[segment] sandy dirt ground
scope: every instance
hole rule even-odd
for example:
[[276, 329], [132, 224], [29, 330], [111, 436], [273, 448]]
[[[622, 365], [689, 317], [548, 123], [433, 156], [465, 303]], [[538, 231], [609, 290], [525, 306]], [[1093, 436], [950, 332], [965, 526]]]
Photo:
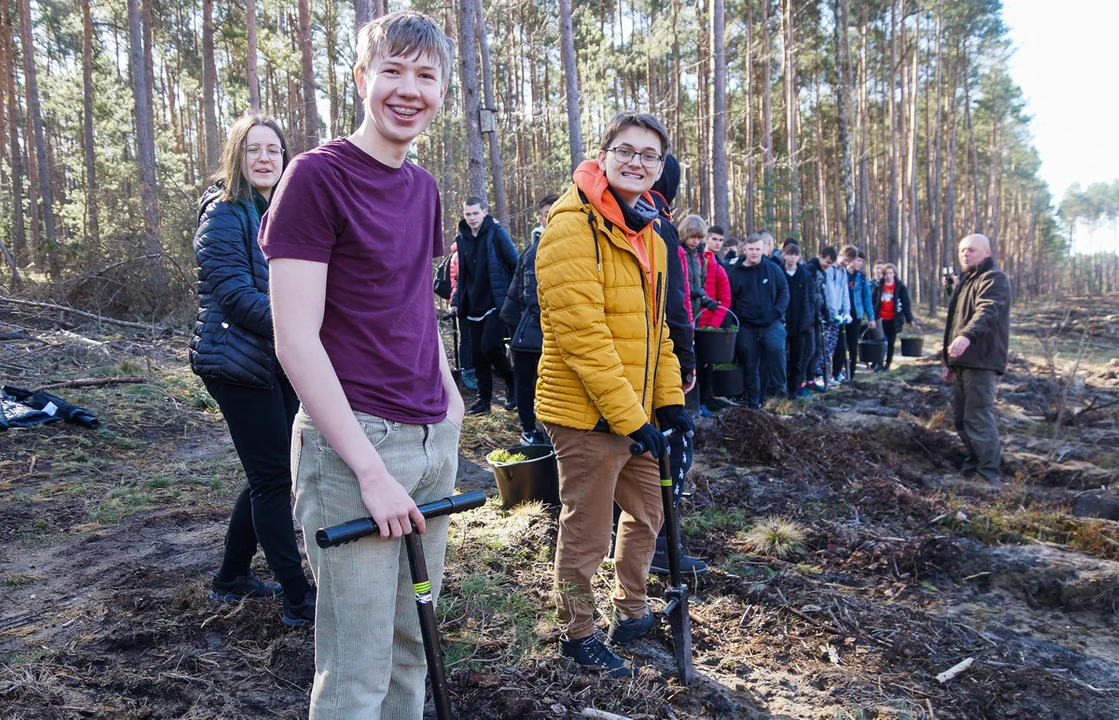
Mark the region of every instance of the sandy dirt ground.
[[[697, 681], [687, 688], [676, 681], [670, 633], [663, 621], [629, 653], [640, 670], [633, 680], [617, 681], [578, 671], [556, 653], [557, 631], [550, 596], [556, 522], [539, 504], [502, 511], [484, 455], [516, 443], [516, 417], [502, 409], [465, 427], [458, 490], [484, 489], [495, 496], [486, 507], [453, 519], [445, 589], [437, 611], [457, 718], [578, 718], [588, 707], [629, 718], [857, 719], [862, 718], [1102, 720], [1119, 716], [1119, 296], [1016, 307], [1011, 370], [1000, 382], [998, 409], [1004, 445], [1004, 482], [993, 484], [960, 475], [962, 451], [951, 426], [948, 389], [939, 380], [937, 320], [925, 320], [925, 357], [901, 359], [888, 374], [858, 373], [855, 382], [802, 402], [771, 405], [764, 413], [732, 408], [701, 422], [683, 522], [687, 550], [712, 564], [708, 574], [690, 579]], [[0, 379], [23, 388], [69, 379], [141, 376], [148, 382], [52, 390], [102, 419], [98, 431], [57, 423], [0, 433], [0, 707], [2, 718], [304, 718], [313, 669], [313, 633], [283, 627], [275, 600], [218, 605], [207, 599], [231, 505], [243, 478], [222, 420], [186, 363], [186, 337], [147, 338], [0, 307]], [[609, 608], [610, 562], [596, 580], [600, 610]], [[971, 667], [943, 684], [935, 676], [969, 658]], [[663, 579], [651, 577], [654, 609], [662, 607]]]

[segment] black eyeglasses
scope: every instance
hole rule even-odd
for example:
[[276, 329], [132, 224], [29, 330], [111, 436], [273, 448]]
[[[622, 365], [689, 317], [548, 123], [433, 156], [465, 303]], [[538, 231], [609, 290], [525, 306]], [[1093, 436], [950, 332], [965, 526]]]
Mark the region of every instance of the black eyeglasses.
[[663, 156], [652, 152], [644, 152], [638, 153], [632, 148], [625, 146], [618, 146], [611, 148], [607, 148], [605, 152], [613, 152], [617, 160], [623, 164], [628, 163], [632, 160], [635, 155], [640, 155], [642, 165], [647, 168], [653, 169], [663, 160]]

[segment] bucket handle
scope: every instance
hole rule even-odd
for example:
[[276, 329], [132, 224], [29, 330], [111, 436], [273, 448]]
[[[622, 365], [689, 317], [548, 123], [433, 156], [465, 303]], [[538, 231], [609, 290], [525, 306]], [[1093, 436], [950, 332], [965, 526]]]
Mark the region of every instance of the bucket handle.
[[915, 322], [910, 324], [919, 334], [919, 336], [923, 338], [925, 336], [925, 332], [922, 326]]
[[720, 304], [719, 308], [726, 310], [729, 315], [734, 318], [736, 328], [741, 326], [739, 319], [737, 316], [729, 306], [721, 305]]

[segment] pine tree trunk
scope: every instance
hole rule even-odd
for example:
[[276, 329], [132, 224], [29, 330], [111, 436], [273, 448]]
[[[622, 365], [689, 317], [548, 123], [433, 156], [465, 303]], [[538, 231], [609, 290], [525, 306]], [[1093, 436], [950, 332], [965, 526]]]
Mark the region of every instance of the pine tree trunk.
[[[372, 0], [355, 0], [354, 4], [355, 10], [355, 43], [362, 27], [363, 27], [374, 18], [373, 13]], [[353, 94], [353, 98], [355, 110], [355, 128], [359, 128], [364, 120], [364, 104], [355, 87]], [[444, 73], [450, 74], [450, 68], [445, 68]]]
[[[148, 79], [143, 46], [143, 25], [138, 0], [128, 0], [127, 11], [129, 34], [129, 61], [135, 107], [136, 144], [141, 203], [145, 228], [144, 254], [158, 254], [162, 252], [159, 241], [160, 232], [156, 177], [155, 142], [152, 108], [146, 101]], [[165, 289], [165, 276], [158, 261], [152, 265], [152, 290], [161, 291]]]
[[258, 46], [256, 8], [256, 0], [245, 0], [247, 44], [246, 72], [250, 99], [250, 109], [255, 113], [261, 113], [261, 104], [258, 65]]
[[[7, 73], [6, 100], [8, 108], [7, 119], [12, 200], [12, 250], [17, 266], [25, 266], [27, 261], [27, 242], [23, 204], [24, 200], [23, 181], [25, 171], [22, 152], [19, 143], [19, 117], [20, 111], [15, 88], [15, 73]], [[4, 67], [15, 68], [15, 61], [13, 43], [13, 27], [9, 3], [5, 1], [0, 2], [0, 30], [3, 34], [2, 42], [3, 56], [0, 60], [4, 63]]]
[[[821, 240], [818, 244], [817, 251], [825, 245], [824, 238], [831, 237], [831, 228], [829, 220], [825, 153], [824, 144], [823, 112], [820, 100], [820, 78], [817, 74], [815, 89], [816, 110], [815, 115], [816, 146], [817, 154], [816, 162], [817, 168], [817, 193], [818, 217], [816, 221], [818, 226], [816, 234]], [[807, 255], [807, 252], [801, 253]]]
[[100, 235], [98, 206], [99, 196], [95, 154], [93, 115], [93, 87], [92, 70], [93, 54], [92, 27], [89, 0], [81, 0], [81, 7], [83, 23], [83, 144], [85, 167], [85, 191], [87, 207], [87, 244], [90, 254], [96, 256], [100, 254]]
[[[443, 227], [454, 227], [455, 210], [452, 203], [446, 198], [459, 196], [458, 188], [454, 183], [454, 160], [456, 156], [454, 138], [451, 119], [454, 115], [455, 95], [456, 89], [452, 84], [448, 88], [439, 119], [442, 125], [442, 162], [440, 190], [444, 199], [441, 204], [443, 213]], [[454, 11], [453, 6], [449, 4], [443, 9], [444, 33], [447, 37], [453, 37], [454, 33], [452, 15]], [[448, 67], [444, 72], [451, 72]], [[449, 256], [449, 245], [447, 253]]]
[[860, 31], [860, 68], [859, 75], [860, 99], [856, 122], [859, 134], [859, 200], [857, 204], [857, 242], [868, 245], [871, 240], [869, 229], [871, 208], [870, 195], [870, 178], [871, 174], [870, 161], [869, 106], [868, 47], [868, 30], [867, 7], [864, 3]]
[[762, 139], [764, 172], [763, 181], [765, 200], [765, 225], [771, 229], [776, 219], [775, 202], [775, 166], [772, 135], [773, 131], [771, 91], [771, 66], [772, 62], [770, 42], [769, 19], [769, 0], [761, 0], [762, 12], [762, 93], [763, 135]]
[[38, 192], [41, 203], [41, 212], [50, 277], [53, 282], [59, 282], [61, 271], [57, 249], [51, 169], [47, 159], [46, 145], [38, 91], [36, 65], [32, 35], [32, 23], [30, 7], [30, 0], [19, 0], [21, 43], [23, 51], [23, 66], [28, 102], [28, 111], [34, 132], [36, 158], [38, 169]]
[[214, 173], [218, 170], [220, 140], [215, 107], [216, 68], [214, 54], [213, 0], [202, 0], [203, 18], [202, 46], [203, 74], [203, 89], [202, 96], [205, 142], [206, 174]]
[[301, 51], [303, 110], [305, 137], [304, 150], [316, 147], [319, 143], [319, 117], [317, 107], [311, 28], [310, 21], [309, 0], [298, 0], [299, 26], [299, 35]]
[[578, 73], [574, 43], [572, 9], [571, 0], [559, 0], [560, 20], [561, 52], [565, 83], [565, 89], [571, 164], [573, 171], [583, 159], [585, 154], [582, 137], [578, 85]]
[[899, 258], [899, 232], [898, 187], [899, 173], [898, 162], [899, 150], [898, 127], [898, 111], [896, 99], [898, 54], [897, 49], [898, 17], [897, 0], [891, 0], [890, 11], [890, 60], [887, 72], [887, 82], [890, 146], [890, 154], [888, 172], [887, 225], [886, 256], [890, 262], [897, 262]]
[[727, 139], [726, 119], [727, 115], [726, 82], [725, 21], [725, 0], [713, 0], [714, 54], [714, 93], [712, 147], [712, 172], [714, 223], [726, 229], [730, 228], [730, 224], [726, 145]]
[[[327, 88], [330, 106], [328, 132], [328, 138], [338, 137], [341, 133], [341, 96], [338, 90], [338, 81], [335, 63], [331, 62], [327, 64]], [[323, 28], [327, 57], [332, 58], [336, 57], [338, 52], [337, 43], [336, 27], [338, 23], [337, 10], [337, 0], [324, 0], [323, 9]]]
[[837, 98], [838, 122], [838, 136], [840, 147], [845, 206], [844, 225], [847, 243], [855, 242], [855, 207], [848, 116], [848, 97], [850, 89], [850, 69], [847, 30], [846, 0], [833, 0], [834, 28], [834, 44], [836, 48], [836, 70], [838, 82], [835, 90]]
[[[754, 127], [754, 97], [754, 42], [753, 3], [749, 2], [747, 6], [745, 69], [747, 88], [745, 119], [746, 153], [746, 191], [747, 197], [745, 235], [753, 234], [756, 211], [756, 193]], [[731, 228], [723, 228], [729, 233]]]
[[477, 62], [475, 40], [475, 14], [473, 0], [458, 0], [459, 67], [462, 92], [464, 120], [467, 142], [467, 170], [469, 194], [486, 198], [486, 189], [483, 144], [479, 123], [479, 108]]
[[711, 116], [710, 91], [711, 61], [709, 9], [709, 0], [698, 0], [697, 22], [701, 22], [704, 30], [699, 36], [697, 51], [698, 56], [697, 83], [697, 104], [699, 121], [697, 131], [697, 153], [699, 161], [695, 174], [694, 188], [697, 194], [691, 200], [690, 205], [698, 209], [698, 213], [705, 218], [710, 218], [710, 181], [711, 157], [710, 130]]
[[494, 114], [495, 128], [493, 132], [488, 133], [491, 178], [494, 190], [494, 207], [498, 220], [508, 228], [508, 214], [505, 182], [500, 147], [500, 134], [496, 128], [496, 118], [497, 110], [494, 96], [493, 79], [493, 72], [486, 27], [484, 17], [482, 0], [472, 0], [475, 14], [475, 33], [480, 51], [482, 64], [484, 100], [487, 108]]
[[[939, 239], [943, 222], [941, 196], [942, 144], [942, 102], [943, 94], [942, 83], [943, 75], [942, 24], [943, 2], [939, 0], [937, 6], [935, 88], [936, 98], [935, 115], [932, 122], [935, 136], [931, 178], [928, 184], [928, 194], [930, 225], [930, 252], [937, 269], [945, 264], [943, 255], [944, 245]], [[940, 300], [941, 284], [936, 273], [926, 274], [930, 279], [929, 315], [935, 316]]]
[[798, 147], [799, 94], [797, 89], [796, 66], [795, 14], [795, 0], [787, 0], [783, 16], [785, 26], [785, 40], [783, 44], [785, 56], [785, 99], [786, 121], [786, 139], [790, 170], [789, 193], [790, 233], [795, 236], [799, 234], [799, 200], [801, 184], [799, 170]]

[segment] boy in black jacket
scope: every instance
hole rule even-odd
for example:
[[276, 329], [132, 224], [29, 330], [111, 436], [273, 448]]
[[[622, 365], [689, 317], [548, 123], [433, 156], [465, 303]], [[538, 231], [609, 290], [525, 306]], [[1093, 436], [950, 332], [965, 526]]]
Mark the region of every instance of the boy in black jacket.
[[813, 311], [814, 305], [811, 295], [815, 285], [815, 279], [810, 277], [806, 269], [800, 265], [801, 251], [798, 243], [785, 244], [782, 253], [785, 273], [789, 289], [789, 300], [786, 315], [787, 349], [787, 390], [790, 397], [809, 397], [810, 393], [804, 388], [807, 354], [814, 325]]
[[[783, 272], [774, 261], [763, 261], [763, 238], [755, 234], [746, 238], [743, 244], [743, 255], [732, 260], [728, 265], [733, 311], [739, 317], [740, 326], [736, 341], [739, 360], [744, 362], [748, 404], [751, 409], [760, 409], [764, 401], [764, 387], [770, 382], [778, 389], [777, 394], [783, 395], [787, 384], [785, 355], [786, 331], [783, 322], [789, 299], [789, 287]], [[764, 385], [758, 368], [764, 355], [767, 360], [767, 366], [771, 376]]]
[[510, 347], [513, 352], [513, 366], [517, 411], [522, 427], [521, 443], [525, 445], [551, 445], [547, 435], [537, 428], [534, 406], [537, 368], [540, 359], [543, 339], [541, 327], [535, 267], [536, 251], [552, 206], [559, 197], [550, 195], [539, 200], [540, 226], [533, 231], [532, 241], [520, 258], [506, 298], [500, 312], [501, 319], [508, 325], [512, 332]]

